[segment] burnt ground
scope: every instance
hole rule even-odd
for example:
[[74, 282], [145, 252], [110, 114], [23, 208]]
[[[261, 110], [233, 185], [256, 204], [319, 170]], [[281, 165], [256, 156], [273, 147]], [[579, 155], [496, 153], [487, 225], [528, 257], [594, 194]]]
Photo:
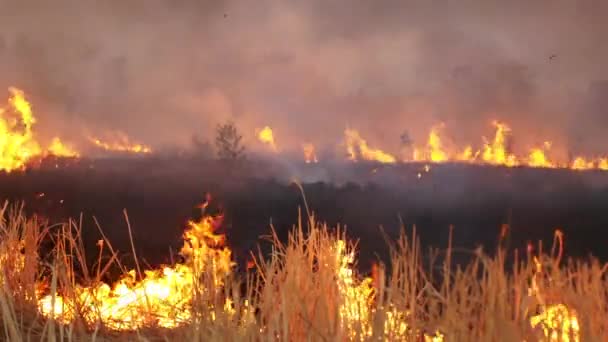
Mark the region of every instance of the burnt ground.
[[446, 247], [450, 225], [454, 225], [454, 245], [470, 251], [481, 244], [488, 251], [496, 247], [501, 224], [510, 223], [509, 245], [511, 249], [523, 249], [528, 241], [544, 240], [549, 249], [555, 228], [561, 228], [566, 238], [566, 252], [572, 256], [594, 255], [608, 261], [608, 250], [605, 246], [608, 236], [608, 172], [585, 172], [518, 168], [514, 169], [450, 164], [433, 166], [425, 173], [423, 166], [414, 164], [391, 166], [368, 164], [282, 164], [275, 162], [249, 162], [238, 167], [229, 166], [213, 161], [202, 161], [172, 158], [114, 159], [83, 160], [73, 165], [56, 168], [52, 165], [21, 173], [0, 175], [0, 199], [23, 200], [28, 213], [41, 215], [53, 222], [82, 217], [83, 237], [90, 260], [97, 258], [96, 242], [100, 237], [93, 220], [94, 216], [116, 248], [124, 254], [124, 262], [130, 265], [130, 247], [123, 209], [127, 210], [139, 256], [151, 265], [169, 262], [182, 243], [181, 236], [187, 219], [201, 214], [195, 207], [210, 192], [213, 196], [211, 211], [223, 211], [225, 215], [223, 229], [237, 258], [241, 263], [259, 244], [264, 251], [269, 245], [259, 237], [270, 233], [270, 222], [284, 239], [298, 217], [298, 208], [304, 204], [299, 189], [288, 181], [294, 177], [302, 180], [308, 205], [318, 218], [332, 225], [345, 224], [350, 238], [359, 239], [359, 263], [364, 270], [374, 260], [387, 258], [388, 249], [380, 230], [380, 225], [392, 237], [397, 236], [402, 223], [409, 232], [415, 225], [424, 246]]

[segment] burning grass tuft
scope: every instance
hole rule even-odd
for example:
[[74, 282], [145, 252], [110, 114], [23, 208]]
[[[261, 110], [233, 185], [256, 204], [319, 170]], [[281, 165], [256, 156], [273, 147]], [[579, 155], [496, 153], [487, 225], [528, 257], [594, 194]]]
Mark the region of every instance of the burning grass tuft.
[[[248, 274], [236, 275], [224, 237], [213, 232], [220, 218], [209, 216], [190, 222], [184, 235], [183, 261], [157, 270], [144, 271], [139, 268], [127, 272], [113, 285], [100, 281], [109, 268], [119, 262], [109, 240], [99, 242], [99, 262], [91, 269], [86, 266], [80, 227], [73, 222], [51, 227], [35, 217], [26, 218], [20, 208], [4, 205], [0, 210], [0, 322], [4, 339], [12, 341], [31, 340], [103, 340], [173, 340], [218, 341], [235, 340], [392, 341], [396, 340], [451, 341], [465, 340], [488, 341], [598, 341], [608, 339], [608, 290], [607, 267], [596, 260], [564, 260], [562, 253], [562, 235], [558, 232], [551, 252], [515, 255], [515, 262], [507, 262], [507, 252], [500, 249], [493, 257], [476, 250], [468, 265], [452, 265], [452, 245], [440, 255], [435, 251], [424, 258], [415, 230], [410, 238], [403, 232], [397, 242], [389, 243], [391, 258], [389, 266], [378, 265], [370, 278], [356, 273], [356, 246], [349, 243], [344, 231], [327, 227], [310, 214], [306, 224], [300, 220], [284, 243], [273, 233], [270, 237], [274, 247], [270, 256], [254, 255]], [[42, 241], [49, 239], [55, 244], [49, 255], [39, 255]]]

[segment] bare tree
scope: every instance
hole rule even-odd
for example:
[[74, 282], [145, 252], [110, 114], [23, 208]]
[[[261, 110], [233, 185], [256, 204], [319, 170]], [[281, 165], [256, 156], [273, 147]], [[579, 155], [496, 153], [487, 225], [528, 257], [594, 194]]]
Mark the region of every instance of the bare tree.
[[234, 123], [229, 121], [224, 124], [219, 124], [216, 129], [216, 136], [215, 143], [217, 150], [218, 157], [222, 160], [233, 161], [239, 160], [244, 158], [245, 147], [242, 144], [242, 137], [239, 133]]

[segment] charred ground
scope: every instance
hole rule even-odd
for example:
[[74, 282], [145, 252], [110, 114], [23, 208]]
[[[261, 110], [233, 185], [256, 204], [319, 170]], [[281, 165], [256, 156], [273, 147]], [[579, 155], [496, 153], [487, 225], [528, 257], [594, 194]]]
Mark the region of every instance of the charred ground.
[[26, 212], [47, 218], [51, 223], [64, 221], [68, 218], [82, 219], [83, 239], [91, 261], [97, 257], [96, 243], [100, 237], [94, 221], [95, 217], [106, 235], [125, 257], [123, 262], [130, 265], [130, 246], [123, 208], [127, 211], [139, 257], [151, 265], [168, 263], [182, 243], [181, 235], [187, 219], [201, 214], [195, 206], [208, 192], [214, 196], [210, 211], [223, 212], [225, 216], [223, 228], [238, 261], [242, 264], [259, 245], [264, 250], [269, 246], [259, 237], [270, 234], [270, 223], [283, 239], [298, 219], [298, 207], [305, 221], [305, 208], [300, 189], [289, 181], [296, 178], [302, 181], [308, 205], [319, 219], [331, 225], [344, 224], [350, 237], [358, 240], [360, 265], [366, 270], [373, 260], [388, 258], [388, 249], [380, 227], [390, 236], [397, 236], [402, 225], [409, 231], [415, 226], [424, 246], [447, 247], [450, 225], [454, 226], [454, 246], [470, 251], [482, 244], [487, 251], [496, 247], [502, 223], [510, 225], [506, 241], [511, 250], [524, 249], [528, 241], [545, 240], [548, 249], [555, 229], [560, 228], [565, 234], [567, 256], [593, 255], [608, 261], [608, 253], [604, 247], [608, 215], [605, 204], [608, 199], [608, 173], [524, 168], [500, 168], [453, 164], [433, 165], [426, 172], [424, 165], [414, 164], [391, 166], [372, 164], [314, 164], [282, 165], [272, 162], [246, 162], [237, 167], [214, 161], [152, 158], [136, 159], [114, 159], [82, 160], [75, 164], [57, 168], [51, 167], [0, 176], [0, 199], [25, 202]]

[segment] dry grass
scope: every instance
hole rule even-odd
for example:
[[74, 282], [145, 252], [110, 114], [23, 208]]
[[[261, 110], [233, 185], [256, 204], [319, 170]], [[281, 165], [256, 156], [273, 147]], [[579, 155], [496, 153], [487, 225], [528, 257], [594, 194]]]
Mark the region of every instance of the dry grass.
[[[9, 209], [6, 204], [0, 211], [0, 281], [0, 314], [3, 338], [12, 341], [132, 341], [180, 340], [195, 341], [258, 341], [429, 340], [439, 332], [445, 341], [541, 341], [545, 333], [541, 324], [533, 329], [530, 319], [555, 304], [564, 304], [571, 314], [576, 313], [580, 335], [558, 336], [556, 340], [608, 341], [608, 282], [605, 266], [594, 260], [565, 260], [561, 253], [561, 235], [557, 234], [553, 247], [548, 253], [520, 255], [515, 262], [507, 262], [504, 249], [489, 257], [478, 249], [469, 265], [451, 265], [452, 246], [443, 251], [444, 258], [436, 258], [438, 253], [429, 253], [431, 258], [424, 258], [416, 235], [409, 237], [402, 233], [401, 238], [390, 245], [392, 258], [389, 265], [377, 267], [373, 280], [356, 275], [351, 264], [355, 246], [341, 244], [347, 237], [338, 229], [330, 229], [309, 215], [307, 223], [299, 221], [284, 244], [273, 234], [270, 238], [275, 246], [270, 257], [256, 256], [254, 270], [241, 278], [229, 274], [221, 287], [215, 286], [208, 269], [197, 270], [193, 299], [190, 305], [192, 316], [188, 323], [174, 329], [162, 329], [151, 325], [134, 331], [113, 331], [101, 323], [87, 324], [85, 308], [78, 308], [79, 316], [65, 325], [45, 318], [38, 312], [37, 299], [41, 293], [58, 293], [69, 299], [81, 283], [96, 284], [117, 258], [109, 240], [103, 243], [104, 257], [92, 268], [87, 267], [78, 224], [70, 222], [52, 228], [35, 218], [26, 218], [19, 207]], [[50, 255], [39, 256], [39, 247], [42, 239], [53, 239], [55, 247]], [[234, 305], [224, 310], [227, 298]], [[428, 259], [441, 261], [427, 265]]]

